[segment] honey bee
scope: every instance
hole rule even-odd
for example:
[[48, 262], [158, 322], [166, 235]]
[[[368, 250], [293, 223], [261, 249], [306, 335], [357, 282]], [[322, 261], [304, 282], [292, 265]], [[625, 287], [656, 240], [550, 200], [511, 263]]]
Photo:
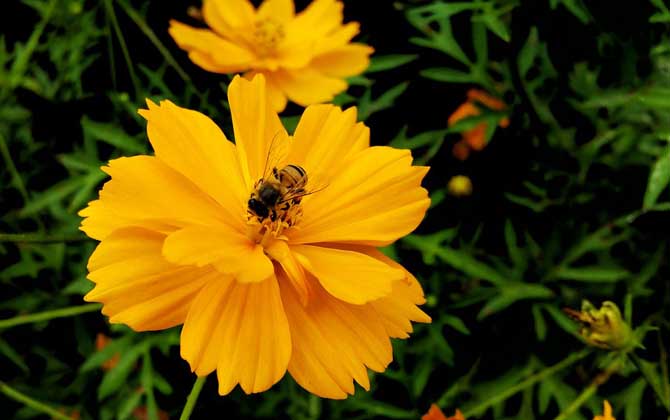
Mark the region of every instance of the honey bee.
[[291, 207], [300, 203], [302, 196], [309, 194], [305, 189], [308, 179], [306, 172], [301, 166], [290, 164], [279, 170], [275, 167], [272, 168], [271, 176], [262, 178], [257, 181], [248, 203], [248, 211], [262, 221], [269, 217], [272, 222], [276, 221], [282, 213], [288, 211]]
[[300, 209], [290, 210], [300, 203], [303, 197], [322, 189], [307, 190], [308, 176], [304, 168], [295, 164], [279, 165], [283, 161], [286, 153], [287, 142], [275, 136], [270, 146], [263, 173], [263, 177], [256, 182], [247, 204], [249, 216], [254, 217], [261, 223], [268, 219], [272, 222], [281, 221], [291, 226], [295, 221], [295, 214], [299, 213]]

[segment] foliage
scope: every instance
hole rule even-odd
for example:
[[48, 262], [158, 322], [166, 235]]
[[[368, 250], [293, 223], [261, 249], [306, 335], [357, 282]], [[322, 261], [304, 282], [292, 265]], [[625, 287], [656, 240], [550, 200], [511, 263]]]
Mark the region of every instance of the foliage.
[[[362, 35], [378, 50], [367, 73], [350, 81], [351, 88], [334, 102], [359, 108], [359, 116], [371, 126], [374, 143], [410, 148], [417, 162], [433, 167], [426, 182], [434, 202], [421, 229], [385, 250], [412, 270], [423, 283], [433, 324], [419, 325], [411, 339], [394, 343], [394, 362], [384, 374], [374, 374], [372, 389], [342, 401], [323, 400], [305, 392], [288, 377], [262, 395], [246, 396], [238, 390], [225, 399], [217, 397], [214, 381], [206, 384], [192, 417], [205, 419], [228, 410], [250, 418], [275, 418], [278, 412], [289, 418], [418, 418], [433, 401], [450, 412], [458, 406], [469, 419], [542, 418], [587, 419], [601, 410], [603, 398], [611, 400], [617, 419], [666, 418], [670, 400], [668, 369], [670, 206], [670, 12], [663, 0], [637, 5], [594, 7], [579, 0], [521, 2], [514, 0], [416, 1], [374, 6], [346, 3], [362, 24]], [[81, 296], [92, 287], [86, 279], [86, 261], [95, 244], [79, 233], [77, 211], [93, 198], [106, 175], [98, 169], [111, 158], [149, 152], [144, 122], [136, 113], [146, 98], [166, 98], [211, 116], [230, 135], [231, 127], [225, 97], [228, 76], [204, 74], [172, 44], [165, 32], [168, 19], [184, 15], [191, 2], [47, 0], [25, 0], [10, 6], [5, 15], [25, 23], [24, 30], [0, 34], [0, 286], [3, 290], [0, 305], [0, 320], [0, 389], [8, 417], [20, 419], [43, 417], [45, 411], [11, 397], [11, 389], [54, 409], [64, 419], [76, 412], [83, 419], [131, 419], [145, 406], [147, 418], [158, 419], [160, 409], [177, 418], [194, 379], [179, 354], [179, 330], [139, 334], [121, 326], [109, 326], [95, 306], [84, 306]], [[576, 325], [560, 309], [580, 307], [582, 299], [617, 302], [643, 347], [627, 353], [586, 350]], [[448, 127], [446, 120], [474, 86], [506, 101], [510, 127], [498, 128], [501, 113], [489, 110]], [[451, 147], [464, 132], [486, 122], [487, 148], [462, 163], [451, 157]], [[446, 186], [450, 176], [463, 173], [473, 178], [474, 195], [463, 198], [449, 196]], [[94, 343], [98, 332], [112, 336], [111, 344], [98, 351]], [[298, 107], [289, 107], [283, 118], [287, 127], [295, 127]], [[388, 21], [382, 32], [366, 31], [379, 19]], [[625, 26], [609, 24], [619, 15], [630, 20]], [[121, 355], [113, 369], [103, 369], [104, 362]]]

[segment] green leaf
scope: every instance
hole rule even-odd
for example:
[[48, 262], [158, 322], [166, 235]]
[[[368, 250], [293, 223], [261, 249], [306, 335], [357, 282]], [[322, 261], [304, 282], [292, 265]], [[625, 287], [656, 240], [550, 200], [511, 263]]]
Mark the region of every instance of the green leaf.
[[392, 107], [394, 104], [396, 99], [406, 90], [409, 85], [409, 82], [403, 82], [388, 90], [375, 99], [371, 99], [371, 89], [366, 90], [365, 94], [361, 99], [359, 105], [359, 120], [365, 120], [371, 115], [379, 111]]
[[509, 256], [513, 263], [515, 268], [522, 272], [526, 269], [527, 265], [526, 257], [524, 255], [523, 249], [519, 247], [517, 243], [517, 236], [514, 227], [509, 219], [505, 223], [504, 234], [508, 252]]
[[661, 193], [666, 190], [670, 182], [670, 145], [664, 152], [653, 166], [651, 170], [647, 186], [643, 201], [643, 208], [647, 209], [655, 205]]
[[366, 71], [366, 73], [372, 73], [377, 72], [384, 71], [396, 68], [413, 61], [419, 56], [415, 54], [391, 54], [393, 55], [372, 56], [370, 65]]
[[533, 316], [536, 334], [539, 341], [544, 341], [546, 338], [547, 330], [547, 326], [544, 317], [541, 312], [541, 307], [536, 304], [531, 306], [531, 311]]
[[128, 376], [135, 366], [137, 361], [145, 350], [146, 346], [144, 345], [136, 345], [122, 353], [117, 365], [105, 374], [101, 383], [98, 389], [98, 400], [102, 400], [116, 392], [122, 385], [124, 385]]
[[93, 121], [86, 117], [82, 117], [81, 124], [85, 135], [97, 140], [102, 141], [116, 147], [121, 150], [133, 154], [141, 154], [146, 152], [146, 144], [141, 143], [136, 139], [130, 136], [116, 126], [110, 123], [102, 123]]
[[557, 270], [556, 277], [561, 279], [578, 281], [599, 283], [616, 282], [625, 278], [629, 277], [631, 273], [624, 269], [615, 267], [612, 268], [599, 266], [586, 266], [584, 267], [564, 267]]
[[486, 305], [482, 308], [477, 316], [477, 320], [483, 319], [508, 307], [519, 300], [534, 299], [544, 299], [554, 296], [553, 291], [539, 284], [527, 284], [519, 282], [508, 282], [503, 286], [499, 287], [499, 293], [492, 299], [488, 301]]
[[466, 73], [461, 71], [455, 70], [448, 68], [428, 68], [420, 71], [420, 75], [426, 78], [442, 82], [455, 83], [469, 83], [473, 82], [474, 78], [470, 73]]
[[92, 370], [101, 367], [103, 363], [112, 358], [116, 354], [125, 353], [129, 347], [132, 337], [133, 336], [128, 336], [117, 339], [114, 339], [108, 343], [105, 347], [91, 354], [78, 369], [81, 374]]

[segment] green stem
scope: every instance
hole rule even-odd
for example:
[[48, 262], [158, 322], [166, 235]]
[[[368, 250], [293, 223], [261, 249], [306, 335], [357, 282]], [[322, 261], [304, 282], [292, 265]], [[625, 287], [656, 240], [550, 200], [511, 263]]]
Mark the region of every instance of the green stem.
[[0, 320], [0, 330], [23, 324], [39, 322], [53, 319], [73, 316], [89, 312], [99, 311], [102, 305], [96, 304], [87, 304], [85, 305], [74, 306], [38, 313], [25, 315], [21, 315], [8, 319]]
[[180, 417], [179, 420], [186, 420], [190, 419], [191, 414], [194, 408], [198, 398], [201, 390], [206, 380], [206, 376], [197, 378], [189, 395]]
[[118, 40], [120, 47], [128, 68], [130, 78], [133, 85], [135, 96], [140, 95], [140, 84], [135, 72], [125, 40], [117, 19], [111, 0], [105, 0], [104, 3], [107, 15]]
[[72, 420], [71, 417], [67, 416], [53, 408], [29, 397], [12, 388], [0, 380], [0, 391], [7, 397], [35, 410], [48, 415], [55, 419], [64, 420]]
[[0, 233], [0, 242], [19, 242], [42, 243], [75, 242], [88, 240], [88, 238], [80, 234], [55, 234], [33, 233]]
[[599, 386], [606, 382], [611, 376], [614, 373], [618, 370], [620, 359], [617, 358], [610, 363], [607, 367], [592, 380], [588, 387], [584, 389], [578, 397], [564, 410], [553, 420], [564, 420], [570, 418], [575, 411], [576, 411], [595, 394]]
[[659, 400], [668, 413], [670, 413], [670, 404], [668, 400], [664, 396], [663, 390], [660, 388], [660, 384], [650, 376], [647, 370], [643, 368], [642, 363], [639, 357], [632, 352], [628, 353], [629, 360], [630, 359], [647, 382], [651, 387]]
[[513, 395], [529, 387], [534, 385], [538, 382], [573, 364], [582, 359], [591, 353], [591, 349], [585, 349], [577, 353], [573, 353], [560, 362], [541, 371], [532, 375], [518, 384], [509, 388], [503, 392], [493, 396], [471, 408], [464, 411], [464, 417], [468, 418], [473, 417], [490, 407], [499, 403], [507, 399]]
[[0, 135], [0, 154], [2, 154], [3, 159], [10, 174], [12, 178], [12, 182], [19, 192], [24, 200], [24, 204], [28, 202], [29, 198], [25, 185], [21, 176], [17, 169], [9, 152], [9, 149], [7, 145], [4, 136]]
[[166, 62], [171, 65], [182, 79], [184, 81], [190, 81], [188, 74], [182, 69], [170, 53], [168, 49], [163, 45], [155, 34], [142, 17], [131, 7], [129, 3], [124, 0], [117, 0], [117, 2], [126, 13], [154, 45], [163, 56]]

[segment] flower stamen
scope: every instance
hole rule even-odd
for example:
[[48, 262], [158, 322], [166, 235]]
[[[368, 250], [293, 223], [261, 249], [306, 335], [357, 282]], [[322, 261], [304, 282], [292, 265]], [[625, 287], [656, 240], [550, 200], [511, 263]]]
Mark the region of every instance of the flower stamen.
[[283, 24], [271, 18], [266, 18], [255, 22], [252, 36], [258, 56], [267, 57], [273, 55], [276, 51], [279, 44], [285, 37], [285, 30]]

